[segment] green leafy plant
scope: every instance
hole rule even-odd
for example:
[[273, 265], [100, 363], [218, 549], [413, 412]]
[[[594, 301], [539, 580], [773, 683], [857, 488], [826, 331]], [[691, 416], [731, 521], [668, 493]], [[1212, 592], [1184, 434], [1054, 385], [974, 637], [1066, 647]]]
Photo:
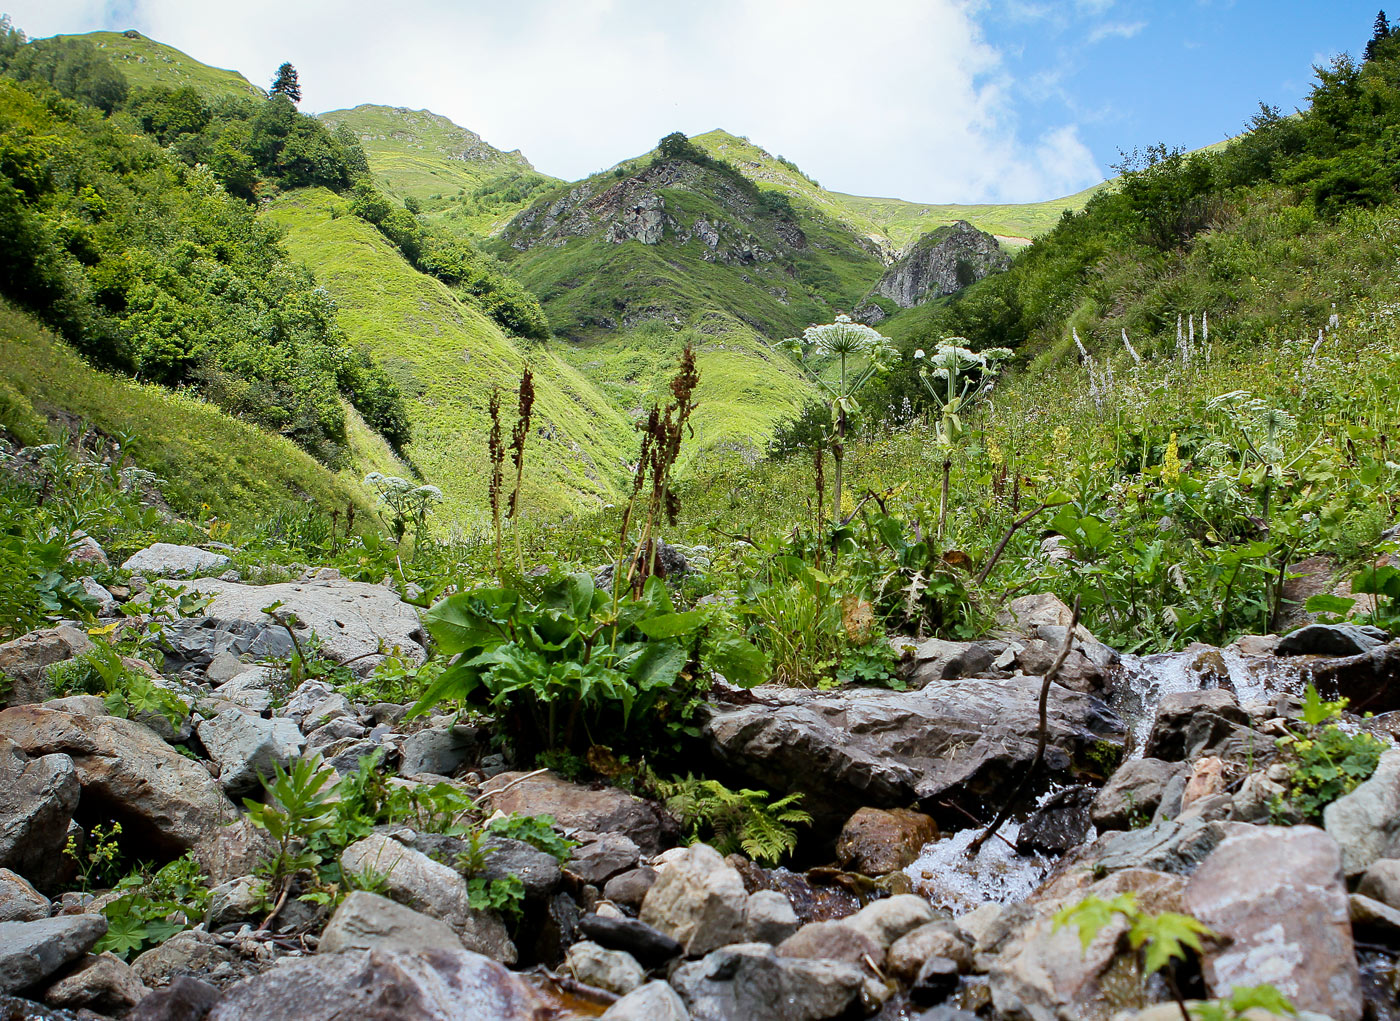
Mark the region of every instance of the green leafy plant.
[[245, 798], [244, 803], [250, 822], [268, 833], [275, 845], [274, 853], [260, 863], [259, 870], [267, 884], [267, 900], [272, 904], [271, 913], [263, 924], [265, 928], [280, 910], [290, 892], [293, 882], [299, 875], [316, 873], [321, 857], [307, 845], [313, 837], [333, 825], [336, 811], [326, 786], [336, 774], [329, 768], [322, 768], [320, 755], [294, 760], [289, 771], [277, 763], [272, 779], [264, 778], [266, 802]]
[[1276, 741], [1289, 772], [1287, 802], [1307, 820], [1318, 821], [1327, 805], [1351, 791], [1372, 775], [1387, 744], [1376, 737], [1363, 731], [1351, 732], [1335, 725], [1348, 701], [1344, 698], [1330, 702], [1322, 699], [1313, 684], [1306, 687], [1302, 716], [1303, 727]]
[[478, 910], [492, 910], [511, 918], [519, 918], [522, 913], [525, 891], [523, 880], [517, 875], [511, 874], [497, 879], [488, 880], [483, 877], [472, 877], [467, 880], [468, 899], [471, 907]]
[[152, 875], [140, 868], [118, 882], [116, 890], [123, 894], [103, 907], [103, 914], [108, 920], [108, 930], [95, 946], [97, 953], [109, 951], [124, 959], [160, 944], [199, 921], [207, 909], [211, 896], [206, 877], [191, 854], [187, 853], [164, 866]]
[[164, 716], [174, 728], [180, 726], [189, 714], [188, 706], [174, 692], [157, 684], [144, 673], [126, 666], [120, 654], [107, 641], [102, 630], [91, 631], [92, 647], [80, 656], [51, 667], [48, 677], [55, 690], [62, 694], [91, 694], [103, 697], [108, 713], [125, 719], [144, 712]]
[[553, 856], [562, 864], [569, 859], [572, 849], [578, 846], [578, 842], [564, 837], [555, 829], [555, 818], [549, 815], [529, 816], [513, 813], [508, 816], [499, 816], [489, 821], [484, 828], [486, 833], [523, 842]]
[[688, 775], [684, 779], [674, 778], [669, 781], [653, 778], [652, 787], [665, 802], [667, 809], [680, 818], [690, 841], [706, 839], [722, 854], [741, 851], [756, 861], [774, 864], [794, 851], [797, 843], [796, 826], [810, 824], [811, 815], [798, 807], [803, 797], [799, 792], [772, 801], [767, 791], [748, 789], [732, 790], [717, 781]]
[[118, 838], [121, 834], [122, 828], [120, 822], [112, 822], [106, 829], [100, 824], [94, 825], [87, 835], [87, 846], [80, 849], [77, 837], [71, 834], [64, 845], [64, 855], [73, 861], [77, 867], [80, 884], [85, 891], [109, 881], [116, 881], [123, 856]]

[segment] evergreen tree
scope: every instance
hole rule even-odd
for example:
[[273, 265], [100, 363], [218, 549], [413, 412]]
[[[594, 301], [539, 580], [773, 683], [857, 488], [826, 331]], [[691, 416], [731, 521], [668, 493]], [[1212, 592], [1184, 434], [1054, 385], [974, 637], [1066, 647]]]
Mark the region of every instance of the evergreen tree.
[[1380, 10], [1374, 22], [1372, 39], [1367, 43], [1364, 54], [1364, 60], [1369, 61], [1373, 59], [1376, 53], [1376, 48], [1378, 44], [1392, 37], [1393, 33], [1384, 10]]
[[294, 103], [299, 103], [302, 97], [296, 70], [289, 62], [284, 62], [279, 66], [274, 80], [269, 90], [271, 94], [279, 94], [285, 96]]

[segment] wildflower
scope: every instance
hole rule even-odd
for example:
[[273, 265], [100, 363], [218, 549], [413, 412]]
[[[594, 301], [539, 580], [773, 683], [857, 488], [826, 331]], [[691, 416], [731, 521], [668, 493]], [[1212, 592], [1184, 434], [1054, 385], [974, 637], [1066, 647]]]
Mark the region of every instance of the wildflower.
[[1068, 447], [1071, 437], [1071, 431], [1066, 425], [1060, 425], [1054, 431], [1052, 435], [1053, 446], [1057, 453], [1063, 453]]
[[1161, 475], [1162, 480], [1165, 485], [1172, 487], [1178, 485], [1181, 475], [1181, 468], [1176, 433], [1172, 431], [1164, 454]]

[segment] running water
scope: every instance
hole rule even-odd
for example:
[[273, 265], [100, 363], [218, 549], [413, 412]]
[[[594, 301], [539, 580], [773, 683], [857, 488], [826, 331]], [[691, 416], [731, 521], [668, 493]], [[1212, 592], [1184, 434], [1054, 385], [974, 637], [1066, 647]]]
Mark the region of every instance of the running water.
[[918, 859], [904, 869], [916, 890], [936, 907], [948, 908], [955, 915], [961, 915], [990, 900], [1005, 903], [1023, 900], [1037, 887], [1054, 863], [1053, 859], [1039, 854], [1019, 855], [1014, 847], [1019, 828], [1019, 823], [1007, 822], [998, 830], [999, 836], [987, 841], [972, 860], [966, 857], [966, 849], [982, 830], [978, 828], [966, 829], [926, 845]]

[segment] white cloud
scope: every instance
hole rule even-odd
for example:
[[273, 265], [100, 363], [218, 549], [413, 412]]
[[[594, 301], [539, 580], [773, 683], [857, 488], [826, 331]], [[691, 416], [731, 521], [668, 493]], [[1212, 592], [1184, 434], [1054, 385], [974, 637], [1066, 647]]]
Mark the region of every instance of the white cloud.
[[1101, 24], [1092, 29], [1088, 36], [1087, 43], [1092, 44], [1111, 38], [1129, 39], [1139, 34], [1147, 23], [1143, 21], [1128, 23], [1122, 23], [1114, 22]]
[[[355, 0], [249, 0], [234, 6], [175, 0], [130, 0], [106, 5], [90, 0], [9, 0], [14, 21], [33, 35], [131, 27], [213, 65], [235, 68], [264, 85], [282, 59], [298, 66], [307, 110], [326, 110], [369, 102], [431, 109], [477, 131], [497, 147], [521, 149], [542, 171], [573, 179], [646, 150], [672, 129], [694, 134], [720, 126], [789, 157], [832, 189], [929, 201], [1017, 201], [1049, 198], [1084, 187], [1102, 177], [1073, 125], [1019, 124], [1012, 98], [1017, 94], [999, 53], [987, 43], [967, 0], [873, 0], [854, 6], [846, 0], [716, 0], [704, 5], [659, 4], [640, 0], [406, 0], [394, 6]], [[1104, 0], [1088, 0], [1091, 10], [1104, 10]]]

